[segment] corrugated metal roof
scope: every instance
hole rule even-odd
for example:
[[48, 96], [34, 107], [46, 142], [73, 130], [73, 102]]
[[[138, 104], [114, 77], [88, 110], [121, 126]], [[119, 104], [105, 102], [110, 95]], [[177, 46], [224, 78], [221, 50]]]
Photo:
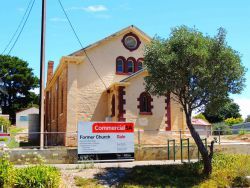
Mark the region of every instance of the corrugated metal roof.
[[193, 118], [192, 120], [192, 124], [195, 125], [202, 125], [206, 126], [211, 125], [210, 123], [205, 121], [206, 120], [201, 119], [197, 119]]

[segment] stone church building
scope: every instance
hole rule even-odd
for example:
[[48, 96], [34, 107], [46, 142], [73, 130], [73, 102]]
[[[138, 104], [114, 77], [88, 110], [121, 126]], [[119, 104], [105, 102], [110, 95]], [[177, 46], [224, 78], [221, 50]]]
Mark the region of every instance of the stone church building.
[[77, 125], [79, 121], [118, 121], [135, 122], [135, 129], [174, 131], [172, 130], [186, 129], [184, 113], [179, 104], [178, 104], [168, 96], [156, 98], [145, 91], [144, 81], [144, 77], [147, 76], [147, 71], [144, 67], [143, 60], [144, 48], [146, 44], [150, 42], [151, 38], [134, 26], [130, 26], [85, 48], [75, 52], [67, 56], [62, 57], [58, 66], [53, 72], [53, 61], [48, 62], [47, 84], [45, 91], [45, 132], [60, 132], [60, 134], [48, 134], [46, 143], [49, 145], [57, 145], [76, 146], [76, 135], [70, 134], [77, 131]]

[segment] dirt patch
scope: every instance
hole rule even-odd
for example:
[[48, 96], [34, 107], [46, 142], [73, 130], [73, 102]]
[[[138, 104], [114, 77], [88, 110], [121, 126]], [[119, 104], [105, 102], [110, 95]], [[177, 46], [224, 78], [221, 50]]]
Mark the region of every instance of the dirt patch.
[[77, 188], [77, 186], [75, 184], [75, 177], [79, 177], [87, 179], [95, 179], [97, 180], [99, 184], [103, 185], [105, 187], [116, 187], [118, 184], [122, 179], [129, 171], [131, 169], [127, 168], [107, 168], [103, 169], [99, 168], [94, 168], [96, 169], [85, 169], [61, 170], [62, 176], [62, 188]]

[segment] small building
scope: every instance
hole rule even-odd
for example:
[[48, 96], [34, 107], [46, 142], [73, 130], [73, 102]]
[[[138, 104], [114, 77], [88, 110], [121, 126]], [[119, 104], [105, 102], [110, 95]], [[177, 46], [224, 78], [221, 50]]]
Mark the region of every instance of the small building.
[[208, 122], [202, 119], [197, 119], [193, 118], [192, 120], [192, 124], [197, 132], [199, 133], [199, 135], [203, 136], [207, 136], [207, 137], [212, 135], [212, 125]]
[[34, 126], [29, 124], [32, 124], [37, 125], [38, 123], [39, 122], [34, 122], [30, 121], [30, 116], [35, 114], [37, 117], [39, 114], [39, 109], [35, 107], [30, 107], [32, 108], [28, 108], [21, 111], [16, 112], [16, 127], [27, 129], [29, 129], [29, 126]]

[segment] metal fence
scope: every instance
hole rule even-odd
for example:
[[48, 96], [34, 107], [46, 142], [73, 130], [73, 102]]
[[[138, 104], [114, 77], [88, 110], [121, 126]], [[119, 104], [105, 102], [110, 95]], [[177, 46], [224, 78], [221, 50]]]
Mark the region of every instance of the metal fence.
[[[154, 130], [156, 131], [146, 130], [135, 130], [134, 137], [134, 142], [136, 147], [154, 147], [167, 146], [173, 144], [180, 146], [183, 139], [188, 139], [189, 145], [194, 145], [195, 143], [189, 131], [178, 130], [174, 131]], [[250, 129], [241, 129], [234, 129], [207, 131], [203, 131], [199, 132], [201, 139], [205, 139], [208, 144], [213, 140], [218, 144], [241, 144], [245, 144], [250, 143]], [[3, 147], [11, 149], [22, 148], [40, 148], [39, 142], [41, 133], [39, 132], [14, 132], [7, 133], [10, 135], [5, 135], [0, 133], [0, 147], [4, 148]], [[61, 147], [77, 147], [77, 132], [44, 132], [44, 148]]]

